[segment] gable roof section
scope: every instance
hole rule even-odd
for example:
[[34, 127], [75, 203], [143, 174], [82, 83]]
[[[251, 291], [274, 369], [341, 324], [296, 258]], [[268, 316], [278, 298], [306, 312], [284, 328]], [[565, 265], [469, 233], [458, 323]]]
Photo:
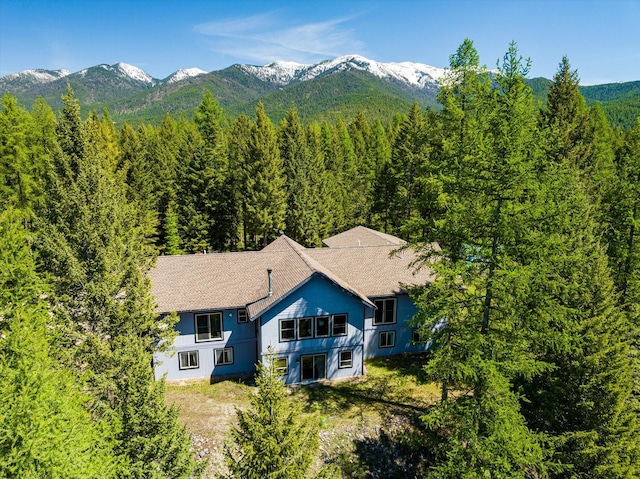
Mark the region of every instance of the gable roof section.
[[323, 240], [323, 244], [331, 248], [344, 248], [357, 247], [394, 245], [398, 246], [405, 245], [405, 241], [397, 237], [362, 226], [356, 226], [356, 227]]
[[[409, 267], [415, 256], [412, 250], [395, 251], [405, 243], [397, 237], [382, 234], [367, 237], [376, 241], [395, 241], [391, 244], [353, 247], [305, 248], [284, 234], [260, 251], [169, 256], [159, 256], [155, 267], [150, 273], [158, 313], [166, 313], [172, 311], [200, 311], [218, 309], [234, 309], [246, 307], [250, 318], [255, 318], [271, 308], [306, 283], [315, 275], [321, 275], [364, 303], [375, 308], [369, 297], [391, 295], [404, 292], [400, 284], [424, 284], [434, 280], [431, 271], [426, 268], [414, 273]], [[358, 231], [378, 233], [363, 227], [356, 227], [351, 235], [345, 235], [332, 244], [352, 244], [355, 237], [360, 238]], [[268, 295], [268, 269], [272, 269], [272, 295]]]

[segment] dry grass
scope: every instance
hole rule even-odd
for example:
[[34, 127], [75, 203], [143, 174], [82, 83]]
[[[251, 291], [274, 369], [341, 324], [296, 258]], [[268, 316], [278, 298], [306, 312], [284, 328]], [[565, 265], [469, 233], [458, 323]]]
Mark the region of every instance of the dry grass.
[[[420, 432], [419, 418], [438, 397], [438, 387], [423, 380], [422, 367], [426, 360], [424, 355], [410, 355], [367, 361], [367, 375], [362, 377], [321, 383], [292, 389], [292, 398], [303, 402], [304, 410], [321, 418], [321, 460], [339, 465], [345, 478], [412, 477], [406, 473], [419, 472], [419, 458], [414, 457], [420, 445], [414, 443]], [[200, 456], [210, 459], [208, 477], [214, 477], [223, 471], [223, 443], [236, 420], [236, 408], [246, 408], [254, 387], [246, 382], [229, 380], [211, 384], [206, 380], [167, 384], [167, 401], [179, 406], [181, 419], [193, 435], [194, 445]], [[394, 461], [397, 472], [391, 471], [384, 463]]]

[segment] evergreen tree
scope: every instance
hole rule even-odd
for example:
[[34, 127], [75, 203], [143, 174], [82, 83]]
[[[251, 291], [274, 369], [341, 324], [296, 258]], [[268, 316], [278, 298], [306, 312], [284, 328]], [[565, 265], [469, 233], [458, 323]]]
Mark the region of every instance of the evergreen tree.
[[30, 208], [38, 201], [41, 194], [41, 187], [38, 176], [41, 170], [42, 159], [31, 154], [30, 139], [35, 135], [35, 126], [30, 115], [19, 106], [15, 98], [6, 92], [2, 100], [2, 109], [0, 109], [0, 206], [5, 207], [12, 205], [22, 209]]
[[248, 146], [248, 161], [246, 162], [247, 180], [245, 211], [246, 226], [250, 236], [260, 238], [262, 247], [267, 245], [269, 238], [285, 227], [284, 221], [286, 206], [286, 199], [285, 182], [282, 162], [277, 145], [277, 139], [275, 131], [269, 119], [266, 115], [263, 104], [259, 102], [256, 112], [256, 122], [251, 134]]
[[[527, 288], [528, 268], [521, 258], [518, 237], [527, 229], [535, 188], [536, 133], [531, 95], [523, 80], [527, 70], [512, 43], [496, 78], [497, 89], [494, 93], [483, 88], [485, 77], [479, 74], [478, 56], [470, 41], [466, 40], [451, 59], [451, 77], [444, 83], [445, 115], [459, 126], [448, 131], [448, 181], [445, 186], [450, 197], [447, 210], [438, 223], [442, 252], [425, 245], [423, 252], [437, 275], [435, 281], [415, 297], [424, 326], [438, 324], [433, 338], [437, 346], [426, 369], [431, 378], [442, 384], [441, 403], [424, 417], [425, 421], [439, 437], [439, 460], [427, 477], [487, 477], [522, 478], [546, 474], [545, 447], [541, 437], [528, 428], [512, 386], [516, 373], [531, 376], [544, 369], [529, 353], [532, 324], [524, 292]], [[475, 145], [475, 149], [459, 150], [461, 144]], [[469, 91], [483, 95], [467, 97]], [[486, 119], [476, 123], [476, 115]]]
[[[59, 141], [66, 149], [57, 151], [47, 174], [47, 201], [41, 213], [38, 242], [43, 268], [54, 277], [53, 291], [58, 310], [62, 319], [60, 349], [72, 353], [72, 357], [60, 359], [87, 374], [89, 387], [94, 398], [93, 413], [119, 426], [115, 436], [114, 452], [119, 461], [118, 477], [184, 477], [198, 476], [198, 472], [183, 427], [176, 422], [162, 401], [162, 393], [154, 381], [151, 366], [154, 348], [172, 338], [172, 324], [158, 318], [154, 310], [149, 281], [145, 274], [151, 266], [151, 252], [134, 205], [128, 201], [123, 171], [118, 171], [109, 154], [100, 147], [92, 119], [84, 129], [78, 117], [77, 100], [70, 96], [63, 99], [68, 107], [58, 125]], [[128, 407], [131, 390], [136, 392], [138, 415], [133, 415]], [[173, 445], [168, 451], [154, 448], [160, 442]], [[141, 443], [149, 445], [142, 456], [139, 452]], [[73, 144], [73, 137], [80, 138], [81, 145]]]
[[60, 366], [52, 355], [50, 314], [52, 310], [44, 299], [49, 292], [47, 286], [36, 273], [35, 265], [19, 215], [12, 207], [0, 213], [0, 396], [0, 477], [38, 478], [45, 477], [68, 478], [83, 478], [114, 477], [115, 461], [111, 454], [112, 429], [104, 422], [94, 420], [87, 408], [91, 400], [82, 389], [82, 385], [71, 371]]
[[[253, 126], [251, 119], [245, 115], [239, 115], [229, 130], [228, 135], [228, 147], [229, 169], [234, 173], [228, 177], [228, 183], [234, 203], [237, 207], [239, 211], [239, 219], [241, 223], [243, 248], [246, 250], [249, 246], [248, 241], [248, 206], [250, 166], [249, 140]], [[232, 250], [236, 241], [235, 235], [231, 240]]]
[[237, 410], [238, 426], [231, 431], [231, 440], [225, 446], [225, 461], [229, 470], [228, 478], [243, 479], [298, 479], [304, 477], [329, 478], [335, 475], [331, 469], [323, 468], [316, 475], [311, 475], [311, 467], [319, 448], [318, 430], [319, 424], [312, 416], [304, 416], [300, 403], [291, 400], [284, 384], [277, 373], [274, 354], [270, 354], [264, 363], [258, 361], [256, 376], [257, 393], [250, 398], [251, 405], [248, 410]]
[[307, 149], [305, 132], [301, 125], [297, 110], [294, 104], [288, 111], [279, 128], [279, 147], [284, 166], [287, 182], [287, 207], [285, 221], [287, 235], [296, 241], [306, 246], [319, 246], [321, 240], [318, 229], [320, 220], [317, 205], [321, 200], [319, 188], [319, 179], [322, 171], [313, 171], [310, 154]]

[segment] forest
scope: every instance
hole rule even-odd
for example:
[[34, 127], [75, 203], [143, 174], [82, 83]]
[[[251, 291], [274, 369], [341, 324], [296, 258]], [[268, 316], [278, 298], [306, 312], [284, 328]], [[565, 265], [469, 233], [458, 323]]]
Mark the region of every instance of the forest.
[[[57, 477], [200, 478], [206, 465], [194, 456], [189, 433], [178, 419], [176, 407], [166, 404], [163, 381], [153, 381], [152, 353], [172, 340], [172, 317], [157, 318], [147, 274], [158, 255], [259, 249], [283, 232], [304, 246], [320, 246], [322, 239], [360, 224], [404, 238], [420, 256], [415, 268], [433, 268], [436, 281], [409, 291], [419, 310], [413, 322], [435, 346], [423, 369], [440, 390], [440, 400], [422, 417], [425, 447], [434, 448], [428, 478], [640, 478], [640, 117], [629, 130], [611, 126], [598, 102], [589, 106], [580, 92], [578, 72], [562, 57], [542, 108], [525, 82], [530, 64], [511, 43], [494, 77], [482, 64], [472, 41], [466, 39], [451, 56], [449, 70], [438, 91], [439, 110], [422, 109], [416, 101], [409, 111], [371, 121], [362, 113], [332, 122], [303, 122], [294, 103], [276, 126], [258, 102], [254, 118], [243, 114], [230, 119], [208, 91], [190, 119], [166, 116], [160, 125], [115, 125], [106, 109], [83, 117], [70, 86], [57, 113], [40, 97], [28, 110], [7, 92], [0, 108], [0, 457], [0, 477]], [[254, 477], [306, 477], [301, 471], [286, 471]]]

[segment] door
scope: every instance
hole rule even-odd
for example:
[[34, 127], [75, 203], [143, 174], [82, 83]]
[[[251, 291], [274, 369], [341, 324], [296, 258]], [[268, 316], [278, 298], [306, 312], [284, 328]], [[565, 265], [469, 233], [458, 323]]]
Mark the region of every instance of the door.
[[326, 378], [326, 354], [317, 354], [313, 355], [306, 355], [301, 357], [301, 379], [302, 381], [323, 379]]

